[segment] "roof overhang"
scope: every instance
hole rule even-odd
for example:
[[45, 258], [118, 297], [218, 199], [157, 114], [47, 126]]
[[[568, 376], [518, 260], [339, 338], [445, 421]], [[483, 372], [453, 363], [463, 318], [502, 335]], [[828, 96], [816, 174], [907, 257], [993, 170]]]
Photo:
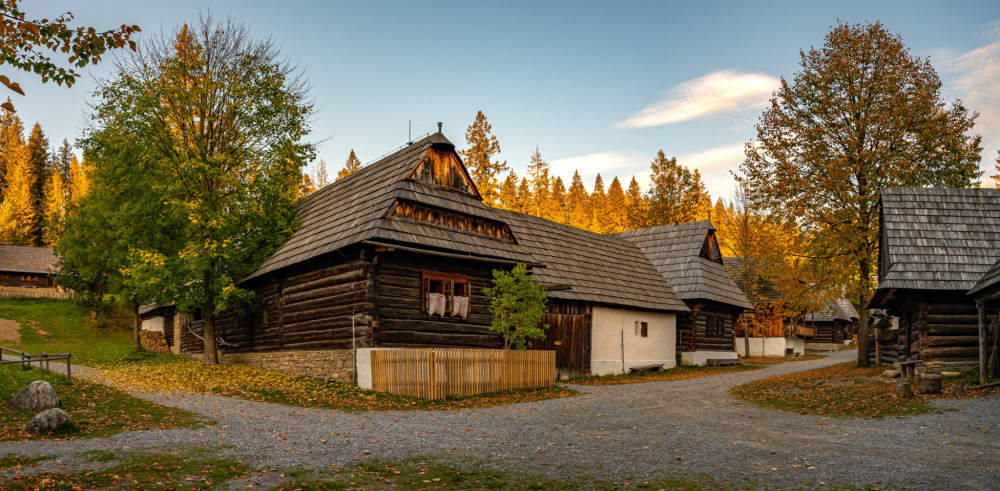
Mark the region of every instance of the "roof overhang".
[[524, 264], [531, 267], [544, 268], [545, 264], [536, 262], [523, 262], [500, 258], [486, 256], [440, 251], [408, 245], [399, 244], [369, 240], [363, 240], [363, 244], [384, 248], [389, 251], [398, 250], [441, 257], [456, 259], [461, 259], [508, 265]]

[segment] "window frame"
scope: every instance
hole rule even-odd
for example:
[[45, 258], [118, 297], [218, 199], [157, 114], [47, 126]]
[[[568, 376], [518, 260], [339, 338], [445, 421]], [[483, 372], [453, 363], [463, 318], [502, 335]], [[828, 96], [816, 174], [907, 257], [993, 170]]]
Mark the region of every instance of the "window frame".
[[[452, 315], [454, 304], [454, 297], [461, 286], [464, 290], [464, 295], [457, 296], [471, 297], [471, 285], [467, 275], [429, 270], [423, 270], [421, 276], [421, 303], [420, 303], [422, 315], [426, 317], [432, 317], [432, 315], [427, 313], [429, 297], [429, 293], [443, 293], [446, 299], [445, 314], [440, 318], [460, 318]], [[430, 291], [430, 281], [442, 282], [442, 292]]]

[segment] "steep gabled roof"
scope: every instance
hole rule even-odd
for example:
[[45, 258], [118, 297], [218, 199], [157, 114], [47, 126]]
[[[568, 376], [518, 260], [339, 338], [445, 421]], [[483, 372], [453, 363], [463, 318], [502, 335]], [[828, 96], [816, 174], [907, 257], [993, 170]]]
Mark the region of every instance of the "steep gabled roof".
[[56, 265], [58, 257], [51, 248], [8, 245], [0, 245], [0, 271], [41, 275], [54, 274], [58, 272]]
[[545, 268], [532, 270], [534, 279], [546, 286], [568, 286], [570, 290], [554, 290], [549, 292], [550, 298], [585, 301], [642, 309], [681, 312], [689, 310], [671, 289], [647, 258], [633, 243], [612, 235], [597, 234], [540, 218], [504, 210], [496, 210], [509, 225], [521, 244], [528, 248], [537, 261], [545, 264]]
[[[783, 295], [777, 290], [773, 282], [763, 277], [760, 271], [755, 265], [755, 261], [751, 258], [750, 270], [747, 270], [746, 259], [742, 257], [726, 257], [724, 260], [726, 270], [750, 301], [755, 304], [766, 303], [770, 303], [782, 299]], [[744, 272], [753, 277], [751, 278], [745, 277]]]
[[1000, 189], [952, 188], [886, 188], [881, 191], [881, 220], [879, 262], [880, 282], [870, 305], [877, 306], [889, 291], [895, 289], [945, 291], [967, 291], [975, 286], [1000, 255]]
[[967, 294], [975, 296], [989, 289], [996, 287], [1000, 282], [1000, 259], [998, 259], [986, 272]]
[[858, 313], [849, 300], [841, 298], [842, 299], [828, 300], [824, 301], [823, 305], [817, 310], [804, 315], [804, 322], [831, 322], [835, 320], [843, 320], [849, 322], [853, 322], [859, 319]]
[[[753, 309], [752, 305], [724, 268], [724, 261], [718, 253], [718, 247], [714, 240], [714, 227], [709, 220], [662, 226], [627, 231], [617, 235], [636, 244], [649, 259], [679, 297], [684, 300], [709, 300], [746, 309]], [[703, 249], [714, 251], [707, 256], [716, 260], [706, 258]]]
[[467, 193], [439, 185], [408, 179], [432, 148], [454, 153], [454, 145], [439, 132], [425, 137], [362, 168], [352, 174], [321, 189], [298, 204], [296, 214], [301, 227], [247, 279], [275, 271], [366, 240], [377, 240], [481, 257], [528, 263], [532, 262], [531, 256], [515, 241], [506, 241], [480, 233], [411, 220], [393, 213], [399, 200], [414, 203], [436, 211], [451, 212], [488, 221], [500, 221], [495, 211], [481, 202], [473, 185]]

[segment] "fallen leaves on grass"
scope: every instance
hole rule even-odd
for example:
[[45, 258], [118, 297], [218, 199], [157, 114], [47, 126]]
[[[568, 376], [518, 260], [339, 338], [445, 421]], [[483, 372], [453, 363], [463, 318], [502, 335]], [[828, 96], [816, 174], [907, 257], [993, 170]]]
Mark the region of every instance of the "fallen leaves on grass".
[[745, 364], [775, 364], [789, 362], [796, 362], [807, 361], [825, 358], [825, 355], [811, 354], [791, 358], [775, 356], [759, 356], [743, 357], [742, 359]]
[[729, 389], [732, 396], [763, 406], [798, 413], [832, 417], [875, 418], [921, 413], [930, 409], [926, 403], [927, 397], [919, 394], [912, 399], [905, 399], [895, 389], [895, 381], [878, 377], [885, 367], [858, 368], [850, 362], [807, 371], [767, 378]]
[[686, 380], [734, 372], [758, 369], [762, 366], [742, 365], [714, 366], [679, 366], [660, 372], [649, 372], [642, 374], [620, 374], [572, 378], [568, 383], [583, 385], [593, 385], [598, 386], [637, 383], [656, 381], [669, 381]]
[[349, 410], [452, 409], [499, 406], [569, 396], [576, 392], [561, 387], [516, 390], [435, 401], [362, 390], [353, 385], [308, 377], [294, 376], [241, 364], [221, 364], [209, 366], [196, 360], [177, 357], [170, 361], [153, 364], [123, 364], [101, 370], [100, 374], [107, 383], [126, 391], [143, 393], [170, 392], [183, 392], [221, 395], [256, 401], [281, 403], [299, 406]]

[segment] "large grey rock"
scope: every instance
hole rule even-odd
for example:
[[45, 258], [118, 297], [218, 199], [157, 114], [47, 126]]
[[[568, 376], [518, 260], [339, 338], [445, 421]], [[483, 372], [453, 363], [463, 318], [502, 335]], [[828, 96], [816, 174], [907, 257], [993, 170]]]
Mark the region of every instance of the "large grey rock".
[[9, 407], [12, 411], [20, 411], [24, 410], [39, 411], [58, 407], [59, 401], [54, 389], [48, 382], [42, 381], [34, 381], [17, 393], [10, 402]]
[[32, 434], [38, 434], [44, 432], [50, 432], [62, 426], [72, 423], [70, 416], [64, 411], [58, 408], [52, 408], [41, 412], [34, 416], [24, 429], [25, 432]]

